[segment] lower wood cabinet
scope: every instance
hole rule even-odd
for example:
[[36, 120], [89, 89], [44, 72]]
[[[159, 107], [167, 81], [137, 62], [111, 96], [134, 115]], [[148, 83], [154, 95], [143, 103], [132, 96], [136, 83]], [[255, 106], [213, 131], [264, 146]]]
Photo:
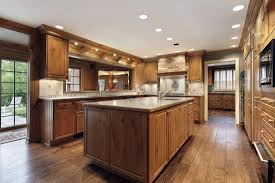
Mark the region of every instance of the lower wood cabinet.
[[74, 107], [73, 102], [64, 102], [60, 103], [55, 103], [54, 108], [53, 130], [53, 140], [57, 140], [63, 138], [73, 135], [75, 131], [75, 124]]
[[204, 96], [191, 96], [194, 98], [193, 105], [193, 117], [195, 121], [200, 123], [204, 121]]
[[103, 166], [109, 170], [129, 177], [139, 182], [152, 182], [160, 173], [186, 141], [193, 133], [194, 129], [193, 108], [192, 101], [169, 108], [154, 112], [146, 112], [130, 111], [126, 109], [121, 110], [90, 107], [86, 108], [85, 130], [84, 147], [84, 154], [93, 160], [94, 163]]
[[75, 114], [75, 119], [76, 117], [75, 122], [75, 133], [80, 133], [84, 131], [84, 112], [82, 111], [77, 111]]
[[235, 110], [235, 96], [236, 95], [232, 94], [214, 93], [210, 93], [208, 99], [208, 108], [211, 109], [222, 109], [231, 110]]

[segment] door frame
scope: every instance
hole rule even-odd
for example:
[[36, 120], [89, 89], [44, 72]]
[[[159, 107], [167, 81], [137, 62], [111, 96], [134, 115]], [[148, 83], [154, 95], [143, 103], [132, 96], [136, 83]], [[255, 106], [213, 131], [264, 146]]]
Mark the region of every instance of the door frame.
[[238, 56], [233, 58], [230, 58], [217, 60], [213, 60], [204, 62], [204, 89], [205, 93], [204, 102], [204, 107], [205, 115], [204, 117], [205, 121], [208, 121], [208, 68], [210, 64], [219, 64], [229, 62], [234, 62], [235, 64], [235, 122], [238, 126], [240, 123], [240, 65]]

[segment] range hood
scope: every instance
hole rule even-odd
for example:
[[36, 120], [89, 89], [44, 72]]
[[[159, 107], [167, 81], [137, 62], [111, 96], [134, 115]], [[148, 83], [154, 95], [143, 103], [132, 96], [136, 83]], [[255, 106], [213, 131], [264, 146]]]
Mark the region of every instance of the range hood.
[[159, 76], [176, 75], [183, 75], [187, 73], [186, 58], [186, 56], [184, 55], [180, 55], [170, 58], [160, 58], [158, 61], [158, 74]]

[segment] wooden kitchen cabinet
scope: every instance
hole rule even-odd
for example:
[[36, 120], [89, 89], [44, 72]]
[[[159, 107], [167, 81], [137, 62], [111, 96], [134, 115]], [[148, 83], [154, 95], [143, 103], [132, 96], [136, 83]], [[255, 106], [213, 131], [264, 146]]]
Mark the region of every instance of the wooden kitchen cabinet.
[[208, 102], [208, 108], [211, 109], [219, 109], [224, 110], [222, 109], [229, 110], [235, 110], [235, 97], [234, 93], [230, 94], [231, 93], [209, 93]]
[[160, 172], [162, 167], [168, 162], [168, 135], [167, 130], [168, 126], [167, 119], [167, 114], [166, 110], [161, 112], [155, 113], [151, 115], [150, 114], [150, 119], [151, 123], [149, 123], [149, 131], [151, 132], [149, 137], [150, 149], [149, 151], [151, 152], [149, 155], [152, 160], [152, 163], [150, 164], [150, 168], [149, 168], [153, 177], [157, 177], [158, 173]]
[[169, 153], [168, 157], [170, 158], [177, 152], [177, 148], [179, 147], [180, 138], [181, 126], [181, 122], [179, 116], [180, 118], [180, 107], [176, 107], [167, 111], [168, 115], [168, 129], [169, 129], [168, 133], [169, 145], [169, 149], [168, 153]]
[[191, 96], [194, 98], [193, 105], [193, 115], [194, 121], [198, 122], [200, 123], [204, 121], [204, 97], [202, 96]]
[[157, 75], [157, 62], [146, 62], [144, 66], [145, 84], [146, 83], [156, 83], [158, 82]]
[[68, 102], [59, 102], [55, 103], [54, 110], [53, 129], [53, 140], [57, 140], [63, 138], [74, 135], [75, 129], [75, 124], [74, 107], [74, 103], [70, 101]]
[[78, 133], [82, 133], [84, 130], [84, 112], [82, 111], [78, 111], [80, 112], [76, 112], [75, 119], [76, 117], [75, 126], [75, 131], [76, 135]]
[[204, 74], [203, 69], [203, 60], [201, 55], [194, 55], [196, 56], [191, 56], [189, 59], [189, 71], [188, 69], [189, 76], [189, 80], [192, 81], [203, 81], [203, 72]]
[[[151, 112], [135, 111], [124, 109], [110, 109], [87, 106], [86, 110], [85, 127], [84, 149], [84, 153], [93, 160], [93, 162], [107, 168], [112, 171], [125, 175], [139, 182], [153, 182], [185, 142], [193, 133], [194, 128], [193, 113], [193, 109], [192, 100], [185, 103], [163, 109], [159, 111]], [[108, 124], [106, 120], [110, 122]]]
[[109, 167], [110, 165], [110, 134], [110, 126], [108, 118], [109, 112], [108, 110], [95, 109], [93, 110], [88, 110], [86, 114], [88, 118], [93, 120], [91, 120], [86, 124], [85, 128], [87, 132], [88, 131], [90, 132], [85, 134], [84, 140], [87, 145], [85, 147], [84, 151], [87, 156], [91, 156], [96, 158]]
[[235, 95], [225, 94], [223, 96], [222, 94], [223, 108], [223, 109], [234, 110], [235, 108]]
[[68, 41], [61, 38], [46, 34], [42, 34], [42, 57], [41, 72], [42, 78], [47, 78], [61, 80], [66, 80], [68, 77], [68, 66], [69, 62], [68, 47]]

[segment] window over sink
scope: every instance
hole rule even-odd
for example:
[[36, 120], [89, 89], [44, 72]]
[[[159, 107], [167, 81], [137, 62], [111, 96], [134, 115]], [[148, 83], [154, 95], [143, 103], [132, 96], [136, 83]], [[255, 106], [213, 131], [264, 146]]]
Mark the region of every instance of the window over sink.
[[69, 68], [68, 75], [68, 80], [66, 80], [66, 92], [79, 92], [80, 90], [80, 86], [81, 88], [80, 84], [81, 74], [81, 69], [77, 68]]

